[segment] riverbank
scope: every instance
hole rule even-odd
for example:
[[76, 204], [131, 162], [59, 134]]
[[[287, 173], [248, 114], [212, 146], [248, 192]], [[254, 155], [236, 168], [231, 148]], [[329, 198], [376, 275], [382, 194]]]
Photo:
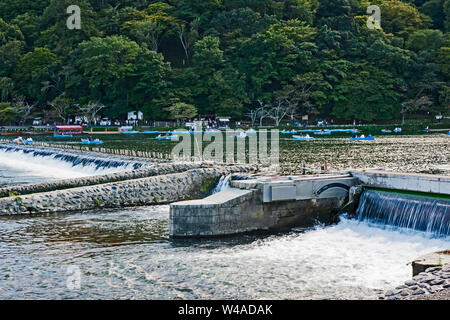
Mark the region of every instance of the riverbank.
[[410, 280], [406, 281], [401, 285], [392, 290], [387, 291], [382, 299], [391, 300], [450, 300], [450, 264], [445, 264], [441, 266], [429, 268], [415, 276]]

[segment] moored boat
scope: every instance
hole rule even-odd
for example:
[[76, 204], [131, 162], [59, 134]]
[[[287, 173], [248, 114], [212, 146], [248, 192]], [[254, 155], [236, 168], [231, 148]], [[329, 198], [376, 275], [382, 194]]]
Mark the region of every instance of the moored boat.
[[314, 131], [313, 134], [318, 135], [331, 135], [331, 131], [328, 131], [322, 130], [320, 131]]
[[171, 135], [169, 136], [159, 136], [154, 139], [158, 140], [176, 140], [178, 139], [178, 135]]
[[301, 136], [293, 135], [293, 137], [291, 137], [295, 140], [299, 140], [308, 141], [316, 140], [312, 137], [306, 136]]
[[369, 137], [361, 137], [349, 138], [350, 141], [373, 141], [376, 139], [372, 136], [367, 136]]
[[82, 144], [103, 144], [103, 141], [99, 140], [100, 139], [93, 140], [85, 139], [81, 139]]
[[53, 137], [56, 138], [71, 138], [74, 136], [71, 134], [54, 134]]

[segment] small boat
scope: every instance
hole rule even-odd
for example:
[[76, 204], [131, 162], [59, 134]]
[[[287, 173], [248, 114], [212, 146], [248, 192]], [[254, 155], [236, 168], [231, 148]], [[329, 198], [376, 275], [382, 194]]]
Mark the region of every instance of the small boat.
[[178, 139], [178, 135], [173, 135], [169, 136], [159, 136], [154, 139], [161, 140], [176, 140]]
[[284, 130], [280, 132], [283, 134], [295, 134], [300, 131], [295, 130], [287, 131]]
[[296, 140], [298, 140], [311, 141], [315, 139], [313, 137], [305, 136], [301, 136], [293, 135], [293, 139]]
[[253, 129], [250, 129], [245, 132], [248, 134], [257, 134], [257, 131]]
[[24, 145], [33, 145], [34, 142], [33, 141], [31, 138], [27, 138], [29, 139], [26, 139], [24, 143], [26, 144]]
[[130, 135], [136, 134], [139, 134], [139, 131], [123, 131], [120, 133]]
[[70, 134], [54, 134], [53, 137], [56, 138], [71, 138], [74, 136]]
[[97, 140], [81, 139], [82, 144], [103, 144], [103, 141], [96, 139]]
[[70, 138], [74, 136], [72, 135], [81, 135], [83, 127], [82, 126], [74, 125], [60, 125], [62, 126], [56, 126], [53, 128], [54, 130], [53, 138]]
[[235, 137], [238, 138], [244, 138], [244, 140], [247, 136], [248, 135], [244, 132], [241, 132], [240, 134]]
[[313, 134], [318, 135], [331, 135], [331, 131], [314, 131]]
[[367, 136], [369, 137], [363, 137], [349, 138], [350, 141], [373, 141], [376, 139], [372, 136]]
[[305, 130], [298, 130], [297, 133], [313, 133], [317, 131], [318, 130], [307, 129], [303, 129]]
[[359, 131], [356, 129], [334, 129], [329, 131], [332, 131], [330, 132], [345, 133], [351, 133], [355, 134]]
[[158, 131], [145, 131], [142, 133], [147, 134], [157, 134], [160, 132]]
[[205, 133], [222, 133], [222, 131], [218, 130], [206, 130]]
[[384, 133], [392, 133], [392, 130], [384, 129], [382, 129], [381, 132]]

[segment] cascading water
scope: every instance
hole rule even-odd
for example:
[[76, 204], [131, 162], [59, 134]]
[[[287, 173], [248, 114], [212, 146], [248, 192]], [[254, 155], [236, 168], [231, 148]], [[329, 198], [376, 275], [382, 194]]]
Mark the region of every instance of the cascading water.
[[435, 237], [446, 237], [450, 235], [450, 199], [444, 198], [423, 196], [419, 194], [395, 193], [397, 192], [368, 189], [366, 189], [361, 196], [356, 214], [356, 219], [385, 226], [390, 226], [426, 232]]
[[214, 189], [212, 193], [213, 194], [220, 192], [229, 188], [230, 187], [230, 183], [231, 175], [226, 175], [228, 176], [222, 176]]
[[219, 181], [214, 189], [213, 188], [212, 194], [214, 194], [230, 188], [230, 184], [231, 180], [236, 180], [234, 181], [241, 180], [246, 180], [254, 178], [250, 175], [244, 174], [230, 174], [232, 175], [222, 176], [219, 180]]
[[1, 165], [9, 168], [27, 171], [42, 176], [58, 178], [72, 178], [100, 174], [111, 173], [130, 170], [135, 170], [147, 166], [144, 162], [123, 159], [110, 159], [101, 155], [85, 154], [78, 154], [64, 151], [49, 149], [17, 147], [4, 145], [0, 145], [0, 161]]

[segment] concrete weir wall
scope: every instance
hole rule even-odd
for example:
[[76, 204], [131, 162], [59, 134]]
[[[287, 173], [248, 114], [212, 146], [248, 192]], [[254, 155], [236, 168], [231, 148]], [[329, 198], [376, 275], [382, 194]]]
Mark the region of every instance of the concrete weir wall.
[[293, 179], [259, 179], [239, 181], [232, 181], [232, 187], [201, 200], [185, 201], [171, 204], [169, 232], [171, 237], [177, 238], [188, 237], [202, 237], [230, 235], [261, 230], [270, 230], [277, 231], [288, 230], [293, 227], [306, 228], [313, 226], [318, 222], [327, 223], [334, 222], [338, 211], [344, 204], [348, 196], [348, 189], [355, 184], [356, 179], [349, 176], [329, 176], [323, 175], [319, 177], [293, 177]]
[[450, 195], [450, 176], [423, 174], [400, 173], [378, 170], [366, 170], [362, 171], [351, 171], [351, 175], [359, 180], [361, 184], [369, 187], [408, 191], [412, 191], [426, 193], [433, 193], [437, 194]]
[[18, 196], [0, 198], [0, 215], [24, 215], [55, 212], [67, 212], [88, 210], [98, 208], [114, 208], [128, 206], [163, 204], [183, 200], [196, 195], [206, 184], [210, 183], [220, 176], [240, 172], [249, 172], [253, 170], [253, 166], [244, 165], [228, 166], [206, 168], [198, 168], [179, 173], [169, 174], [143, 178], [89, 186]]

